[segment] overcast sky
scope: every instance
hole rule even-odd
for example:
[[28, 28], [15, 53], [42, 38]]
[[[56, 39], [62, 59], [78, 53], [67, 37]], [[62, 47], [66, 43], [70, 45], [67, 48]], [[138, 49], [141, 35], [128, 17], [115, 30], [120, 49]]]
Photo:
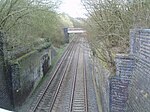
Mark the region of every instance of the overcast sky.
[[72, 17], [76, 18], [77, 17], [86, 17], [84, 15], [85, 11], [81, 3], [81, 0], [62, 0], [62, 5], [61, 3], [60, 10], [61, 12], [65, 12], [66, 13]]

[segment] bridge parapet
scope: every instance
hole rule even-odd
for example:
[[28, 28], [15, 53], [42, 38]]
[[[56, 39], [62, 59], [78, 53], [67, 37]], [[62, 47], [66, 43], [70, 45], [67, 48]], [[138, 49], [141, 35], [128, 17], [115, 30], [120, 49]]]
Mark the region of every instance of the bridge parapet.
[[81, 33], [85, 33], [87, 31], [82, 28], [68, 28], [68, 33], [78, 33], [76, 34]]
[[87, 33], [85, 32], [87, 31], [82, 28], [66, 28], [62, 29], [64, 30], [64, 38], [65, 36], [64, 40], [67, 44], [69, 41], [69, 34], [82, 34]]
[[150, 76], [150, 72], [149, 74], [150, 68], [150, 29], [138, 29], [134, 30], [131, 30], [130, 33], [130, 54], [128, 55], [120, 55], [116, 57], [116, 67], [117, 71], [116, 76], [112, 77], [110, 81], [110, 112], [134, 112], [132, 111], [141, 112], [149, 112], [150, 108], [150, 103], [149, 105], [150, 99], [150, 91], [149, 87], [150, 81], [149, 83]]

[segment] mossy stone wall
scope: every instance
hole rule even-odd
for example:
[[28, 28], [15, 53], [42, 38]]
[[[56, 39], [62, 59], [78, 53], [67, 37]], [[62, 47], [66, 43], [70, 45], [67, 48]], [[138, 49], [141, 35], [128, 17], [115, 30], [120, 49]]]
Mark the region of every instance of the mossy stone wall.
[[6, 82], [8, 82], [7, 78], [5, 74], [4, 63], [4, 51], [3, 53], [4, 49], [3, 51], [4, 47], [4, 43], [3, 39], [4, 41], [4, 36], [2, 32], [0, 32], [0, 108], [10, 109], [10, 111], [13, 107], [11, 100], [11, 93], [9, 91], [9, 83]]
[[51, 65], [51, 51], [50, 47], [46, 48], [45, 48], [32, 51], [12, 61], [10, 61], [9, 66], [9, 77], [11, 77], [11, 81], [13, 97], [13, 102], [15, 107], [16, 107], [22, 104], [32, 91], [35, 89], [39, 82], [42, 78], [48, 71]]

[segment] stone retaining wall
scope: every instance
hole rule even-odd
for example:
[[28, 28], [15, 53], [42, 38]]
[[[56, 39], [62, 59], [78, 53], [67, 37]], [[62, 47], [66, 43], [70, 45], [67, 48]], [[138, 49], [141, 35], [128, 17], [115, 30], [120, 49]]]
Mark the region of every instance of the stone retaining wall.
[[50, 48], [46, 48], [46, 49], [37, 50], [30, 52], [27, 54], [23, 55], [23, 56], [8, 63], [8, 67], [9, 69], [8, 74], [10, 79], [9, 79], [11, 83], [10, 85], [13, 87], [11, 87], [13, 98], [13, 104], [15, 107], [21, 105], [25, 100], [28, 96], [35, 88], [44, 75], [47, 73], [49, 68], [50, 68], [51, 62], [51, 52]]
[[6, 77], [7, 79], [6, 75], [3, 74], [5, 73], [4, 66], [4, 54], [3, 50], [4, 46], [3, 45], [4, 41], [3, 43], [4, 36], [0, 31], [0, 108], [11, 109], [13, 108], [10, 95], [9, 88], [8, 90], [9, 86], [7, 82], [6, 81]]

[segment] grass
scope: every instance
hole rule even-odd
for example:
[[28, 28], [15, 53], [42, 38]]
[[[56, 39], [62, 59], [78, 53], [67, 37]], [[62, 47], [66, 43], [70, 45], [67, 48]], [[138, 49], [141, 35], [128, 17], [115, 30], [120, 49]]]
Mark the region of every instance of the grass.
[[56, 49], [57, 55], [56, 56], [52, 61], [52, 69], [55, 65], [56, 67], [57, 62], [61, 57], [63, 53], [64, 52], [66, 47], [67, 47], [68, 44], [65, 44], [63, 45], [59, 48]]

